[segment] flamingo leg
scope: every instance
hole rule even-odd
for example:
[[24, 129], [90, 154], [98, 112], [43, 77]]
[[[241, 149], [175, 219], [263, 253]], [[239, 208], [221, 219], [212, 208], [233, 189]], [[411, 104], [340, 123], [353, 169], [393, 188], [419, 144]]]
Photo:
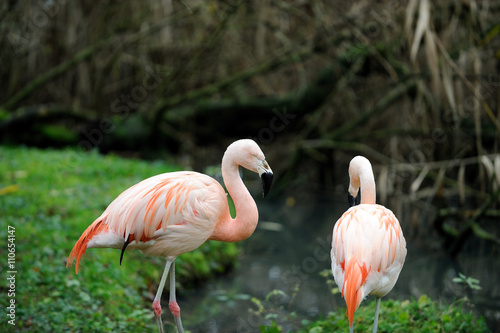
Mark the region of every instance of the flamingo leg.
[[161, 313], [162, 311], [160, 303], [161, 297], [167, 277], [171, 266], [174, 261], [174, 260], [167, 259], [164, 271], [155, 297], [152, 305], [157, 322], [159, 332], [164, 333], [163, 325], [161, 319]]
[[169, 307], [174, 317], [178, 332], [178, 333], [182, 333], [184, 332], [181, 320], [180, 313], [180, 308], [176, 300], [175, 285], [175, 265], [174, 263], [170, 272], [170, 294]]
[[377, 297], [375, 313], [374, 318], [373, 330], [372, 333], [377, 333], [378, 320], [379, 314], [380, 305], [381, 297]]

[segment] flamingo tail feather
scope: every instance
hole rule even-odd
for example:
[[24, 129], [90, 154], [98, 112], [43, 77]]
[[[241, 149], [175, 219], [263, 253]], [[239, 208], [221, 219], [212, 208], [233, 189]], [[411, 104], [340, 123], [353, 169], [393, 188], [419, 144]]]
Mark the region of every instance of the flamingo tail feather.
[[78, 275], [79, 266], [81, 258], [85, 253], [88, 243], [95, 235], [99, 234], [108, 230], [108, 225], [104, 223], [105, 218], [99, 218], [90, 225], [83, 233], [73, 248], [67, 260], [66, 267], [70, 266], [74, 259], [76, 259], [76, 264], [75, 271]]
[[361, 265], [358, 262], [353, 256], [348, 262], [346, 266], [343, 290], [343, 295], [345, 299], [347, 306], [347, 314], [351, 328], [353, 324], [354, 311], [356, 311], [360, 304], [363, 298], [363, 291], [361, 287], [365, 281], [368, 274], [368, 271], [365, 264]]

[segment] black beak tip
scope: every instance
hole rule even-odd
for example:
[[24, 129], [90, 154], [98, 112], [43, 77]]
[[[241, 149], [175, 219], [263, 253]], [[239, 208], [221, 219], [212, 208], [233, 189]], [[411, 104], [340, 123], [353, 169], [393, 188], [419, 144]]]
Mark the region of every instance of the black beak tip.
[[360, 199], [359, 195], [356, 197], [352, 196], [348, 191], [348, 200], [350, 207], [352, 207], [359, 204], [360, 203]]
[[265, 172], [261, 176], [261, 178], [263, 186], [263, 197], [265, 198], [270, 190], [273, 179], [273, 175], [274, 174]]

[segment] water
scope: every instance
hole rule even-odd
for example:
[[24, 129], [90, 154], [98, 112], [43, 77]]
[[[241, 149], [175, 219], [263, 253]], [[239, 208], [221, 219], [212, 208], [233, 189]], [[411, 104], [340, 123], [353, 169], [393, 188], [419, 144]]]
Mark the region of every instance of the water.
[[[319, 273], [327, 269], [331, 279], [330, 262], [331, 235], [334, 223], [347, 208], [346, 199], [344, 195], [319, 202], [289, 199], [272, 202], [259, 201], [260, 222], [256, 232], [247, 240], [242, 243], [243, 250], [238, 267], [228, 274], [191, 291], [185, 291], [177, 297], [182, 310], [184, 326], [192, 332], [258, 332], [258, 326], [270, 322], [262, 316], [247, 311], [258, 307], [251, 301], [252, 296], [263, 301], [273, 289], [283, 290], [286, 295], [280, 294], [263, 303], [268, 307], [277, 310], [280, 316], [285, 316], [291, 312], [296, 312], [299, 318], [314, 319], [319, 314], [325, 315], [330, 311], [345, 311], [345, 302], [339, 295], [333, 296], [324, 276]], [[470, 237], [456, 261], [452, 261], [442, 252], [436, 232], [428, 226], [423, 226], [430, 237], [421, 237], [422, 230], [416, 231], [407, 218], [399, 218], [407, 241], [408, 254], [403, 270], [395, 287], [387, 297], [398, 299], [418, 298], [423, 293], [446, 304], [465, 296], [471, 299], [475, 311], [486, 318], [492, 332], [500, 326], [500, 288], [497, 283], [500, 270], [500, 262], [498, 254], [490, 244]], [[462, 286], [451, 281], [459, 273], [479, 279], [482, 290], [472, 293]]]

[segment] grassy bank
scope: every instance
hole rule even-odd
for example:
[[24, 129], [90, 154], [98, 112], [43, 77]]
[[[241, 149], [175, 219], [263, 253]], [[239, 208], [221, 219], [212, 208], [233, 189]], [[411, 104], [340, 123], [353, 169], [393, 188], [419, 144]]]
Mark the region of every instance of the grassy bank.
[[[424, 294], [417, 300], [403, 300], [405, 301], [387, 299], [382, 302], [379, 319], [378, 332], [404, 332], [409, 333], [413, 332], [417, 333], [426, 332], [448, 332], [452, 333], [459, 332], [488, 332], [484, 319], [476, 317], [466, 306], [467, 300], [463, 299], [457, 301], [449, 305], [442, 305], [432, 300]], [[349, 323], [343, 310], [341, 313], [331, 313], [325, 318], [308, 324], [301, 332], [306, 333], [335, 332], [339, 331], [346, 332], [349, 330]], [[371, 332], [373, 325], [373, 321], [375, 309], [375, 300], [362, 304], [355, 314], [354, 323], [355, 331], [360, 332]]]
[[[4, 297], [9, 291], [6, 283], [2, 283], [0, 302], [2, 308], [6, 307], [12, 298], [16, 300], [15, 327], [8, 324], [6, 319], [0, 322], [0, 331], [5, 332], [7, 328], [19, 331], [147, 331], [155, 327], [150, 306], [164, 266], [164, 259], [147, 257], [136, 251], [125, 252], [122, 267], [119, 263], [120, 251], [109, 249], [90, 249], [83, 261], [79, 275], [75, 274], [74, 267], [66, 268], [66, 261], [72, 247], [86, 228], [120, 192], [143, 179], [156, 174], [177, 170], [175, 166], [160, 162], [148, 162], [124, 159], [113, 156], [102, 156], [96, 153], [86, 154], [70, 150], [58, 151], [18, 148], [0, 147], [0, 251], [2, 258], [7, 258], [7, 240], [8, 226], [14, 227], [15, 245], [15, 298]], [[184, 287], [208, 278], [232, 265], [238, 254], [236, 245], [217, 242], [208, 242], [194, 252], [185, 254], [177, 260], [176, 270], [178, 281]], [[1, 271], [7, 271], [7, 259], [0, 263]]]
[[[432, 300], [427, 295], [423, 295], [417, 300], [402, 300], [382, 299], [378, 328], [378, 332], [402, 332], [407, 333], [442, 332], [457, 333], [455, 332], [480, 333], [489, 332], [484, 319], [474, 315], [466, 298], [460, 299], [450, 304], [444, 305]], [[349, 332], [349, 323], [344, 309], [330, 313], [313, 321], [300, 320], [294, 312], [284, 317], [276, 315], [277, 311], [269, 311], [260, 306], [260, 315], [267, 317], [268, 319], [275, 318], [269, 325], [260, 327], [261, 333], [278, 333], [287, 332], [310, 333], [343, 332]], [[354, 332], [372, 332], [375, 307], [375, 301], [372, 297], [370, 301], [365, 300], [354, 314]]]

